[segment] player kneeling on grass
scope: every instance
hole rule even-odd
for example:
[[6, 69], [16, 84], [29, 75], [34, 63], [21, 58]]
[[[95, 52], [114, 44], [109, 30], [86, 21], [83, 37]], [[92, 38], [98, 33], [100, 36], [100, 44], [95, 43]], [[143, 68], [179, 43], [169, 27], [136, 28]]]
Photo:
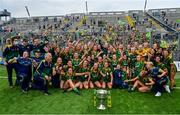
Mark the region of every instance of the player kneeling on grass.
[[74, 84], [76, 83], [72, 80], [76, 79], [74, 78], [78, 76], [88, 75], [89, 73], [90, 72], [80, 73], [74, 73], [72, 69], [73, 68], [68, 68], [67, 72], [65, 73], [63, 72], [60, 74], [66, 77], [66, 81], [64, 85], [64, 92], [73, 90], [74, 92], [80, 95], [80, 93], [78, 89], [76, 88], [80, 86], [80, 83], [79, 83]]
[[112, 84], [113, 78], [112, 72], [109, 66], [109, 64], [110, 63], [106, 62], [104, 63], [104, 67], [100, 73], [102, 76], [102, 88], [106, 88], [106, 86], [111, 89], [112, 88]]
[[98, 68], [98, 63], [94, 63], [93, 67], [91, 68], [90, 75], [90, 88], [94, 88], [95, 86], [99, 88], [101, 88], [102, 87], [100, 81], [101, 77], [100, 76], [100, 72]]
[[88, 86], [90, 79], [90, 74], [89, 70], [90, 71], [88, 66], [88, 62], [86, 60], [84, 61], [82, 66], [79, 70], [80, 73], [85, 73], [83, 72], [89, 73], [89, 74], [84, 75], [80, 76], [79, 77], [79, 81], [80, 85], [79, 88], [82, 89], [83, 88], [87, 89], [90, 87]]
[[154, 82], [150, 76], [149, 78], [146, 74], [145, 76], [145, 71], [144, 70], [140, 72], [139, 76], [136, 77], [130, 80], [125, 80], [125, 82], [133, 81], [134, 83], [133, 87], [128, 90], [133, 91], [137, 88], [138, 88], [138, 91], [141, 92], [147, 92], [151, 90], [152, 86], [154, 83]]
[[118, 64], [113, 73], [113, 87], [118, 88], [123, 88], [127, 89], [129, 87], [127, 83], [123, 81], [126, 79], [126, 73], [120, 69], [120, 65]]
[[52, 71], [52, 57], [51, 53], [46, 53], [45, 56], [45, 60], [42, 60], [38, 67], [37, 68], [34, 74], [34, 83], [31, 85], [33, 85], [32, 88], [34, 89], [38, 89], [43, 91], [45, 95], [49, 95], [50, 93], [48, 91], [48, 83], [51, 79]]
[[146, 75], [150, 75], [150, 76], [153, 80], [155, 82], [153, 86], [154, 90], [156, 94], [154, 95], [157, 97], [161, 96], [161, 94], [164, 89], [169, 93], [170, 93], [170, 90], [168, 84], [167, 86], [168, 78], [166, 75], [166, 72], [161, 69], [157, 67], [153, 67], [153, 63], [151, 62], [147, 62], [146, 65], [146, 67], [148, 70], [146, 74]]
[[31, 80], [31, 74], [32, 76], [31, 72], [32, 74], [31, 70], [32, 72], [31, 66], [32, 68], [32, 62], [30, 58], [29, 59], [29, 55], [27, 51], [25, 51], [24, 50], [23, 55], [24, 56], [17, 58], [16, 57], [8, 61], [10, 62], [7, 63], [17, 63], [17, 66], [18, 70], [17, 68], [18, 72], [17, 70], [18, 80], [19, 78], [21, 88], [23, 93], [27, 93], [27, 92], [29, 88], [29, 84]]

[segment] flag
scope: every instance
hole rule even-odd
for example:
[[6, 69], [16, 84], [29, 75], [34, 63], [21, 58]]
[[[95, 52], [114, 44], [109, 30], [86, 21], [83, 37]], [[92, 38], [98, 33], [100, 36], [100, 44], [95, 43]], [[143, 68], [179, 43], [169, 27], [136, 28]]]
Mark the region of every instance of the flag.
[[151, 37], [151, 32], [146, 32], [146, 38], [149, 40]]
[[167, 48], [168, 47], [168, 43], [164, 40], [161, 40], [160, 45], [161, 48]]

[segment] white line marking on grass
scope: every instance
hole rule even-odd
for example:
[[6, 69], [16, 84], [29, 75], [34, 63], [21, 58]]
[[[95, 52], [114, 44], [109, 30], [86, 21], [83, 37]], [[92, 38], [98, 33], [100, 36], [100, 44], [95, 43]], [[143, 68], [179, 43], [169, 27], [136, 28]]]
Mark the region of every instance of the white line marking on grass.
[[7, 79], [7, 77], [1, 77], [0, 75], [0, 79]]
[[180, 89], [180, 87], [174, 87], [174, 89]]
[[[8, 77], [0, 76], [0, 79], [8, 79]], [[12, 77], [12, 79], [15, 79], [17, 77]]]

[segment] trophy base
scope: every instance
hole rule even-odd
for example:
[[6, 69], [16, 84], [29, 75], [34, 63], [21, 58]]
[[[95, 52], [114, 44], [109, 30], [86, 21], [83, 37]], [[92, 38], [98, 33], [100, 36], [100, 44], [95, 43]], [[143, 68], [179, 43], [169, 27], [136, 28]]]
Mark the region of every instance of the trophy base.
[[101, 104], [96, 108], [100, 110], [105, 110], [107, 108], [103, 105]]

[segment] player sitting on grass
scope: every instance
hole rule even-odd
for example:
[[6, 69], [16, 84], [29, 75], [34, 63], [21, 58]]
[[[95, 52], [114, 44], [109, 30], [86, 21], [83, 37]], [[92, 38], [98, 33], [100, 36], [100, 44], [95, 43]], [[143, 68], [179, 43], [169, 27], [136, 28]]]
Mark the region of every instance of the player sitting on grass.
[[154, 83], [153, 87], [156, 94], [154, 95], [157, 97], [161, 96], [161, 94], [164, 89], [169, 93], [170, 93], [170, 90], [168, 84], [167, 86], [168, 78], [166, 74], [166, 72], [161, 69], [157, 67], [153, 67], [153, 63], [151, 62], [147, 62], [146, 65], [146, 67], [148, 71], [147, 70], [146, 75], [149, 75], [151, 77], [154, 82]]
[[100, 76], [100, 72], [98, 68], [98, 63], [94, 63], [93, 68], [92, 66], [90, 73], [91, 71], [90, 76], [91, 76], [90, 79], [90, 88], [94, 88], [95, 86], [99, 88], [101, 88], [102, 87], [100, 81], [101, 77]]
[[90, 80], [90, 72], [89, 72], [90, 70], [88, 66], [88, 61], [85, 60], [82, 65], [83, 66], [79, 68], [79, 72], [82, 73], [87, 72], [85, 73], [89, 73], [89, 74], [84, 75], [77, 77], [79, 78], [78, 81], [80, 84], [79, 88], [82, 89], [83, 88], [88, 89], [89, 88], [89, 84], [88, 86]]
[[64, 92], [74, 90], [74, 92], [80, 95], [80, 93], [78, 89], [76, 88], [80, 86], [80, 83], [76, 83], [76, 85], [74, 81], [75, 77], [79, 76], [88, 75], [89, 73], [90, 72], [78, 73], [73, 72], [72, 68], [68, 68], [67, 72], [63, 73], [65, 72], [63, 72], [60, 74], [66, 77], [66, 81], [64, 85]]
[[137, 88], [138, 88], [138, 91], [141, 92], [146, 92], [151, 90], [152, 86], [154, 83], [154, 81], [149, 77], [145, 75], [145, 71], [143, 71], [145, 70], [141, 71], [139, 75], [136, 77], [130, 80], [125, 80], [125, 82], [130, 82], [130, 81], [134, 82], [133, 87], [128, 90], [133, 91]]

